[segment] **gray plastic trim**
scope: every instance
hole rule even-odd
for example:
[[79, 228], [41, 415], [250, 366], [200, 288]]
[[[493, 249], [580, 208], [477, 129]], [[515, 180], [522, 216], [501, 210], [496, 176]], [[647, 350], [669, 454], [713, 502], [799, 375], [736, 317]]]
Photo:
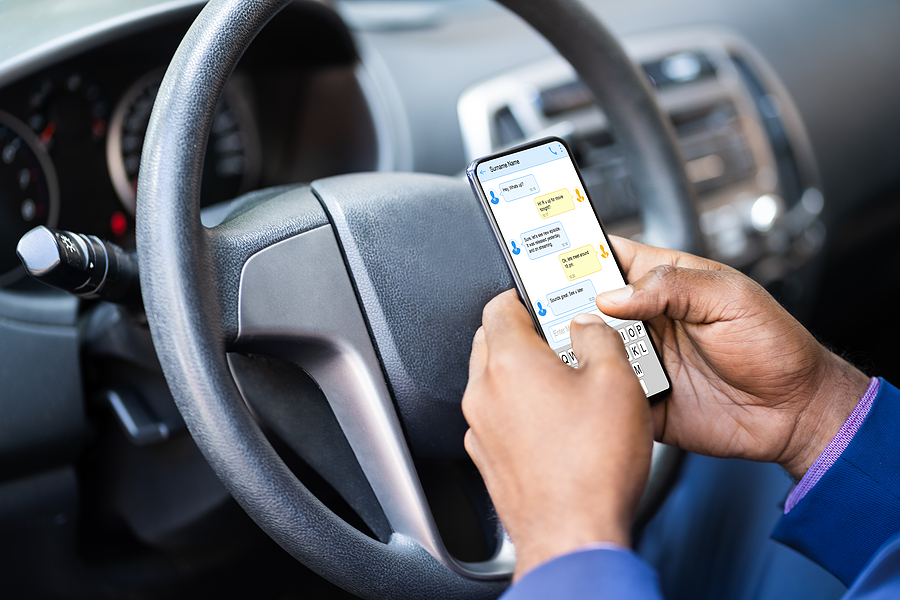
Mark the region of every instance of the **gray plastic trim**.
[[33, 2], [3, 3], [0, 9], [0, 23], [5, 24], [0, 30], [3, 48], [0, 52], [0, 86], [52, 63], [99, 45], [130, 30], [146, 27], [165, 19], [174, 13], [193, 8], [199, 9], [207, 0], [177, 0], [161, 3], [151, 0], [118, 0], [114, 2], [81, 3], [75, 11], [71, 0], [49, 0], [41, 2], [41, 28], [33, 27], [36, 16]]
[[461, 563], [452, 558], [443, 545], [420, 483], [374, 348], [370, 339], [332, 227], [323, 226], [280, 242], [257, 253], [245, 263], [241, 275], [239, 298], [239, 333], [233, 349], [239, 351], [263, 351], [295, 362], [313, 378], [325, 394], [342, 429], [394, 532], [410, 538], [447, 567], [474, 579], [507, 578], [514, 570], [515, 555], [507, 536], [503, 535], [495, 557], [483, 563]]
[[136, 446], [148, 446], [166, 440], [171, 436], [167, 425], [154, 419], [148, 413], [136, 396], [130, 393], [118, 390], [108, 389], [101, 393], [101, 397], [109, 404], [127, 438]]

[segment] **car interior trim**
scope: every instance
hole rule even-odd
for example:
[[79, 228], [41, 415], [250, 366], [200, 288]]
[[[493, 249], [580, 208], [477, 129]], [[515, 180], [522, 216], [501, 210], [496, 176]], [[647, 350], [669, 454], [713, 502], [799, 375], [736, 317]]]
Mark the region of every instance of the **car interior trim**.
[[[275, 353], [296, 363], [308, 372], [325, 394], [342, 429], [394, 532], [415, 541], [446, 566], [474, 579], [509, 577], [514, 567], [514, 553], [507, 537], [503, 536], [493, 559], [480, 563], [461, 563], [451, 557], [443, 544], [423, 492], [389, 392], [384, 382], [380, 364], [370, 338], [332, 228], [323, 226], [279, 242], [253, 255], [244, 265], [241, 275], [239, 312], [240, 318], [239, 334], [234, 349], [240, 351]], [[296, 298], [304, 297], [303, 310], [294, 310]], [[297, 256], [316, 257], [298, 264]]]
[[[0, 86], [4, 85], [43, 67], [52, 62], [61, 60], [82, 51], [89, 50], [109, 40], [121, 37], [131, 31], [144, 29], [169, 18], [174, 14], [183, 11], [189, 12], [204, 4], [204, 0], [174, 0], [161, 4], [154, 4], [145, 0], [118, 0], [112, 3], [98, 3], [94, 10], [75, 13], [65, 9], [67, 0], [52, 0], [43, 3], [47, 14], [60, 14], [63, 18], [53, 19], [43, 19], [40, 34], [36, 36], [32, 30], [26, 27], [18, 31], [14, 28], [4, 29], [5, 54], [10, 57], [0, 64]], [[15, 5], [8, 5], [0, 10], [0, 19], [17, 20], [19, 7]], [[73, 14], [78, 14], [77, 18], [72, 18]]]

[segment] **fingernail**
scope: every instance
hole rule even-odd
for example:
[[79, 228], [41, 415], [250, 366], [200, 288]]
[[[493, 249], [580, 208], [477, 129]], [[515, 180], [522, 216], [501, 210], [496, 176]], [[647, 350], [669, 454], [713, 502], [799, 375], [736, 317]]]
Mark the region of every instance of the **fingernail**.
[[597, 315], [588, 313], [582, 313], [575, 316], [571, 321], [580, 325], [595, 325], [604, 322], [602, 318]]
[[605, 292], [600, 295], [606, 300], [617, 304], [621, 304], [630, 298], [633, 294], [634, 290], [632, 285], [626, 285], [625, 287]]

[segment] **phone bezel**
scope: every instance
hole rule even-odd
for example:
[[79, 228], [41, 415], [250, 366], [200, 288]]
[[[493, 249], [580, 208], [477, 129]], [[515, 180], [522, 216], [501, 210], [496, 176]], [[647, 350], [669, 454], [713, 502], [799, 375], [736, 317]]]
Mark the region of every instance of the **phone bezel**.
[[[558, 143], [563, 146], [581, 184], [584, 194], [605, 237], [609, 240], [609, 236], [600, 217], [569, 146], [562, 138], [552, 136], [515, 146], [506, 150], [473, 160], [466, 169], [466, 174], [473, 191], [476, 195], [489, 222], [496, 241], [501, 250], [511, 276], [513, 280], [520, 300], [528, 312], [539, 335], [549, 344], [519, 274], [487, 199], [477, 178], [477, 168], [479, 164], [550, 143]], [[672, 393], [672, 382], [652, 335], [647, 335], [653, 350], [658, 360], [669, 387], [647, 398], [653, 406], [666, 399]], [[624, 281], [628, 281], [611, 242], [609, 242], [609, 250]], [[653, 332], [646, 322], [641, 321], [647, 332]]]

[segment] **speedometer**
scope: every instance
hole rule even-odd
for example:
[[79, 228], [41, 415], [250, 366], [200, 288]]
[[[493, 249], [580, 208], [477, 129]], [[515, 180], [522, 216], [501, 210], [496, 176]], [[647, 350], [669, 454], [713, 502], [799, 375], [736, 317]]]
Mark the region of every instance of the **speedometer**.
[[10, 283], [22, 275], [23, 271], [16, 255], [16, 246], [21, 236], [31, 229], [39, 225], [55, 226], [59, 209], [59, 190], [56, 175], [50, 158], [33, 133], [23, 122], [0, 110], [0, 286]]
[[[229, 83], [217, 108], [211, 129], [205, 157], [201, 190], [201, 205], [205, 206], [233, 198], [250, 189], [257, 183], [260, 170], [259, 141], [252, 115], [241, 95]], [[125, 92], [114, 111], [107, 140], [107, 162], [112, 183], [125, 208], [134, 214], [135, 210], [137, 182], [142, 148], [151, 113], [164, 73], [161, 69], [146, 75]]]

